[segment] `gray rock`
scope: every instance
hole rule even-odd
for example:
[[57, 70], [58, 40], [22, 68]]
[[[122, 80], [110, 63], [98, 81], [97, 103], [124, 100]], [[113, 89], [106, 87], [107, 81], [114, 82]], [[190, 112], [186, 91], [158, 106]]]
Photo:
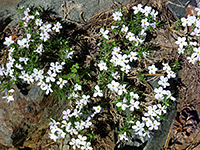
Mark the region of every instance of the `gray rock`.
[[179, 1], [175, 0], [169, 0], [169, 2], [168, 7], [173, 14], [176, 18], [180, 18], [184, 17], [186, 12], [186, 7], [187, 9], [188, 5], [191, 5], [196, 7], [197, 6], [197, 2], [195, 2], [199, 0], [189, 0], [191, 1], [187, 0], [177, 0]]
[[[65, 1], [68, 14], [67, 12], [67, 19], [72, 20], [70, 21], [82, 22], [80, 15], [82, 13], [83, 20], [87, 22], [89, 18], [98, 13], [109, 8], [110, 8], [114, 1], [115, 0], [89, 0], [91, 1], [85, 0], [75, 0], [72, 2], [73, 1], [63, 0], [14, 0], [0, 0], [1, 4], [0, 9], [0, 25], [1, 23], [0, 31], [2, 31], [10, 22], [12, 26], [13, 25], [19, 21], [20, 16], [16, 9], [22, 7], [29, 7], [31, 6], [40, 7], [40, 6], [52, 16], [54, 16], [60, 18], [64, 18], [64, 14], [62, 10], [61, 12], [61, 6]], [[115, 2], [123, 3], [124, 4], [130, 1], [131, 0], [116, 0]]]

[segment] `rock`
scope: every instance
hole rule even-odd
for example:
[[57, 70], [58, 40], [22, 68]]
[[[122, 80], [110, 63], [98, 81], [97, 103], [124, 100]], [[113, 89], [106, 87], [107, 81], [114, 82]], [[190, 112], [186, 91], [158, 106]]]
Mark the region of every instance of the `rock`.
[[12, 18], [16, 12], [15, 7], [16, 9], [16, 5], [21, 1], [19, 0], [8, 0], [10, 1], [4, 0], [0, 0], [1, 5], [0, 6], [0, 22], [1, 26], [0, 27], [0, 31], [2, 31], [12, 20]]
[[[80, 1], [78, 0], [71, 1], [63, 0], [33, 0], [35, 1], [29, 0], [8, 0], [10, 1], [5, 0], [1, 0], [0, 13], [0, 25], [1, 23], [0, 31], [2, 31], [10, 22], [12, 26], [13, 25], [18, 22], [21, 15], [16, 11], [17, 8], [24, 7], [30, 7], [32, 6], [39, 7], [41, 6], [46, 12], [52, 16], [58, 17], [59, 18], [63, 18], [64, 16], [63, 11], [61, 11], [61, 5], [65, 3], [66, 8], [65, 9], [67, 13], [67, 14], [66, 18], [72, 21], [81, 22], [83, 22], [83, 20], [87, 22], [89, 18], [98, 13], [109, 8], [113, 5], [113, 0], [89, 0], [91, 1], [85, 0]], [[115, 2], [123, 3], [124, 4], [130, 1], [131, 0], [116, 0]], [[82, 14], [82, 18], [81, 20], [80, 14]]]
[[189, 5], [191, 5], [197, 7], [197, 1], [195, 0], [189, 0], [191, 1], [187, 0], [178, 0], [180, 1], [174, 0], [169, 0], [168, 5], [168, 7], [173, 14], [176, 18], [180, 18], [185, 17], [186, 9]]
[[7, 104], [5, 100], [1, 99], [2, 95], [0, 95], [0, 146], [2, 145], [8, 147], [23, 147], [35, 148], [35, 144], [41, 140], [44, 134], [49, 127], [50, 118], [57, 118], [61, 116], [62, 112], [69, 104], [65, 101], [53, 99], [51, 96], [45, 96], [43, 92], [37, 86], [33, 86], [29, 91], [27, 95], [23, 95], [17, 87], [15, 87], [16, 94], [15, 97], [15, 101]]

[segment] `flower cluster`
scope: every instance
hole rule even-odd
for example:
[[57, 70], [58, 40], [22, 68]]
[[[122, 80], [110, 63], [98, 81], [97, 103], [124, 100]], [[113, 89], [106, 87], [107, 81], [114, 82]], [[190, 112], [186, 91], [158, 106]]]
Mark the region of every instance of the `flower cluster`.
[[[126, 24], [123, 22], [124, 18], [123, 14], [119, 11], [113, 13], [113, 18], [117, 23], [111, 26], [111, 31], [101, 28], [100, 32], [104, 39], [105, 40], [113, 41], [110, 36], [109, 38], [109, 34], [112, 34], [112, 30], [116, 34], [117, 31], [121, 36], [121, 37], [125, 38], [126, 42], [133, 46], [130, 50], [118, 46], [117, 42], [110, 47], [104, 42], [106, 48], [110, 49], [109, 53], [112, 55], [107, 55], [102, 52], [101, 55], [104, 56], [98, 65], [100, 72], [101, 76], [101, 80], [105, 84], [112, 94], [116, 95], [116, 98], [112, 98], [115, 105], [119, 111], [124, 115], [123, 112], [129, 113], [128, 114], [125, 125], [127, 123], [126, 127], [131, 125], [131, 127], [134, 131], [134, 133], [143, 136], [150, 136], [150, 131], [157, 130], [161, 120], [161, 116], [166, 113], [167, 108], [164, 103], [165, 100], [169, 100], [176, 101], [172, 94], [169, 90], [165, 90], [163, 89], [170, 86], [168, 80], [176, 77], [176, 74], [169, 65], [168, 63], [162, 63], [163, 67], [162, 69], [163, 71], [161, 76], [159, 71], [159, 76], [158, 87], [154, 89], [155, 97], [158, 103], [152, 106], [148, 106], [147, 108], [140, 107], [142, 96], [139, 95], [138, 91], [132, 91], [131, 86], [123, 81], [123, 77], [124, 73], [127, 74], [132, 71], [131, 63], [136, 62], [141, 58], [141, 56], [145, 57], [148, 51], [141, 51], [143, 45], [144, 46], [145, 39], [147, 34], [147, 30], [150, 31], [156, 28], [156, 17], [159, 13], [147, 5], [143, 8], [141, 4], [137, 4], [139, 5], [133, 7], [133, 17], [135, 15], [140, 16], [140, 19], [134, 18], [135, 20], [129, 24]], [[124, 130], [119, 131], [119, 140], [128, 140], [127, 135], [128, 131]], [[158, 69], [154, 64], [148, 67], [149, 74], [156, 74]], [[143, 109], [147, 112], [143, 112], [142, 111], [143, 115], [136, 119], [134, 113], [143, 110]], [[106, 83], [104, 80], [104, 74], [107, 74], [109, 79]], [[137, 31], [133, 29], [133, 26], [139, 30]], [[186, 43], [182, 43], [183, 45]]]
[[199, 8], [195, 8], [195, 9], [197, 12], [198, 17], [189, 15], [186, 17], [181, 18], [181, 22], [183, 27], [190, 27], [191, 32], [190, 30], [189, 34], [191, 37], [187, 39], [187, 37], [178, 37], [178, 41], [177, 39], [176, 43], [179, 47], [178, 48], [178, 52], [179, 54], [183, 54], [192, 48], [191, 55], [187, 57], [187, 58], [189, 62], [190, 63], [194, 64], [200, 61], [200, 48], [198, 47], [198, 43], [199, 39], [198, 38], [200, 35], [200, 20], [199, 18], [200, 14], [200, 10]]
[[[43, 21], [40, 17], [39, 11], [34, 11], [34, 13], [28, 8], [23, 11], [24, 17], [22, 18], [24, 30], [27, 32], [23, 38], [20, 37], [12, 40], [12, 36], [6, 37], [3, 44], [7, 46], [8, 50], [8, 56], [5, 64], [0, 67], [0, 75], [2, 80], [2, 84], [6, 84], [5, 78], [6, 81], [9, 76], [11, 82], [15, 82], [19, 84], [22, 83], [33, 84], [37, 84], [47, 95], [53, 92], [52, 88], [52, 84], [56, 83], [62, 89], [67, 82], [67, 80], [65, 80], [59, 75], [62, 71], [63, 67], [66, 64], [64, 59], [61, 63], [57, 60], [44, 65], [49, 66], [48, 70], [47, 67], [43, 68], [39, 63], [44, 63], [42, 59], [46, 53], [50, 51], [48, 48], [48, 44], [47, 40], [51, 40], [52, 35], [55, 35], [55, 32], [60, 32], [61, 27], [62, 29], [61, 23], [58, 22], [54, 24], [50, 23], [43, 23]], [[72, 51], [68, 52], [66, 49], [66, 54], [70, 55], [65, 59], [71, 59]], [[7, 102], [13, 101], [13, 97], [11, 100], [11, 96], [6, 94], [7, 98]], [[37, 32], [29, 29], [33, 28], [37, 30]], [[10, 85], [5, 85], [6, 89]]]
[[[83, 71], [79, 71], [79, 63], [72, 64], [67, 62], [73, 62], [74, 50], [66, 46], [67, 41], [52, 37], [60, 33], [62, 27], [61, 23], [57, 22], [52, 23], [46, 22], [40, 18], [40, 10], [31, 12], [29, 8], [23, 10], [24, 17], [22, 18], [25, 31], [27, 32], [23, 38], [19, 37], [13, 40], [12, 36], [6, 37], [3, 44], [7, 46], [8, 52], [8, 58], [5, 64], [0, 67], [1, 84], [7, 85], [3, 88], [4, 98], [7, 102], [14, 101], [14, 89], [10, 89], [5, 80], [8, 80], [12, 83], [17, 83], [35, 84], [48, 95], [53, 92], [64, 97], [64, 99], [71, 100], [71, 105], [63, 113], [61, 120], [51, 119], [49, 136], [53, 140], [64, 139], [68, 133], [71, 138], [69, 145], [74, 149], [92, 150], [92, 139], [88, 134], [95, 134], [91, 130], [95, 129], [94, 124], [97, 114], [101, 113], [103, 104], [99, 102], [95, 103], [94, 99], [109, 99], [123, 119], [123, 126], [118, 130], [120, 140], [128, 140], [127, 136], [131, 131], [140, 136], [150, 136], [151, 130], [158, 130], [161, 120], [161, 116], [165, 114], [168, 104], [164, 103], [168, 100], [176, 101], [171, 92], [165, 88], [170, 87], [169, 80], [176, 77], [176, 73], [172, 69], [168, 63], [163, 63], [162, 73], [156, 66], [158, 64], [153, 64], [148, 67], [148, 75], [158, 76], [158, 85], [153, 91], [155, 101], [152, 106], [144, 106], [145, 98], [142, 91], [128, 79], [131, 75], [136, 65], [140, 63], [142, 58], [146, 58], [149, 51], [145, 44], [147, 34], [155, 29], [157, 24], [156, 19], [158, 12], [148, 6], [143, 7], [140, 3], [136, 6], [132, 7], [131, 14], [124, 15], [122, 10], [116, 11], [112, 15], [114, 21], [111, 27], [106, 29], [100, 28], [100, 34], [103, 37], [101, 46], [101, 50], [95, 63], [96, 68], [92, 71], [96, 73], [96, 77], [97, 81], [88, 82], [84, 75], [90, 76], [90, 73], [86, 71], [80, 66]], [[185, 38], [179, 38], [176, 43], [182, 51], [188, 45]], [[111, 39], [113, 34], [119, 34], [120, 39]], [[131, 15], [131, 21], [126, 23], [127, 15]], [[70, 69], [65, 69], [66, 65]], [[91, 84], [86, 86], [87, 82]], [[50, 60], [46, 62], [43, 60]], [[147, 70], [145, 67], [145, 74]]]
[[[65, 137], [67, 133], [71, 135], [72, 137], [70, 142], [69, 143], [72, 147], [74, 149], [78, 149], [76, 148], [91, 150], [93, 149], [90, 142], [86, 142], [88, 141], [88, 137], [81, 134], [84, 130], [90, 129], [93, 124], [92, 123], [92, 119], [96, 114], [100, 113], [102, 108], [101, 109], [100, 105], [97, 106], [93, 106], [93, 111], [89, 112], [89, 110], [88, 109], [87, 113], [83, 113], [86, 107], [87, 108], [88, 107], [88, 103], [90, 103], [90, 95], [82, 95], [80, 99], [80, 91], [82, 90], [82, 86], [78, 84], [74, 84], [74, 92], [70, 94], [69, 98], [76, 98], [75, 106], [73, 110], [68, 109], [65, 111], [63, 111], [63, 120], [58, 122], [52, 119], [52, 122], [49, 123], [50, 127], [51, 133], [49, 134], [51, 139], [55, 141], [58, 139], [65, 138]], [[94, 97], [99, 96], [97, 95], [102, 96], [102, 95], [101, 91], [98, 86], [95, 86], [95, 88]]]

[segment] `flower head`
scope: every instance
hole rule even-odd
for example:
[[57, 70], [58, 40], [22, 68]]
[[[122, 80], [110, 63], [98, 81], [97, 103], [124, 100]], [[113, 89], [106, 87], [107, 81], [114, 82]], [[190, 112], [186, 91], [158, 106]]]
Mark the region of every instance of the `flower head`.
[[12, 40], [12, 36], [8, 36], [10, 37], [5, 37], [5, 41], [2, 43], [8, 47], [15, 42]]
[[115, 21], [120, 20], [121, 20], [121, 16], [123, 16], [121, 12], [117, 11], [118, 12], [113, 13], [113, 18]]
[[106, 39], [110, 38], [108, 36], [109, 31], [107, 30], [105, 30], [102, 28], [101, 27], [100, 32], [105, 39]]
[[107, 70], [106, 62], [105, 64], [103, 61], [100, 61], [99, 65], [98, 63], [98, 66], [100, 70], [100, 71]]
[[155, 74], [158, 69], [154, 66], [156, 65], [153, 65], [148, 67], [149, 71], [149, 74]]

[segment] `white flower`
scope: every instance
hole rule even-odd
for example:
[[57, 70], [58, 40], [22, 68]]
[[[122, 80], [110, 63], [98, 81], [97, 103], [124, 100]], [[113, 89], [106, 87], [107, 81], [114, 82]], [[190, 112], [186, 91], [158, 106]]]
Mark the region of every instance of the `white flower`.
[[102, 90], [100, 90], [100, 88], [97, 84], [95, 87], [95, 91], [93, 95], [95, 97], [99, 96], [100, 97], [104, 96], [103, 95]]
[[173, 78], [177, 77], [176, 76], [176, 73], [171, 70], [169, 71], [167, 71], [167, 75], [168, 79]]
[[82, 99], [79, 101], [85, 105], [87, 105], [87, 104], [89, 101], [90, 95], [82, 95]]
[[48, 70], [47, 74], [49, 75], [47, 76], [46, 77], [46, 81], [47, 83], [51, 82], [55, 82], [55, 77], [58, 75], [56, 73], [51, 71], [52, 70]]
[[122, 55], [119, 54], [118, 57], [119, 61], [119, 65], [123, 67], [123, 66], [127, 66], [125, 64], [129, 62], [129, 60], [127, 60], [128, 56], [126, 54]]
[[148, 67], [149, 71], [149, 74], [155, 74], [158, 69], [154, 66], [156, 65], [153, 65]]
[[71, 97], [76, 98], [79, 97], [77, 96], [79, 95], [74, 92], [73, 92], [69, 95], [68, 99], [73, 98]]
[[71, 132], [71, 122], [67, 123], [66, 119], [65, 121], [64, 119], [62, 122], [61, 128], [65, 127], [65, 129], [67, 132]]
[[200, 47], [192, 49], [194, 50], [194, 53], [193, 54], [197, 56], [198, 60], [200, 56]]
[[57, 83], [61, 89], [62, 89], [64, 85], [69, 81], [65, 80], [61, 79], [63, 78], [59, 78], [59, 82], [58, 80]]
[[136, 58], [137, 54], [137, 52], [129, 52], [131, 53], [127, 56], [130, 58], [130, 62], [134, 61], [132, 60], [137, 60], [137, 56]]
[[135, 42], [136, 42], [135, 46], [137, 46], [145, 41], [141, 39], [137, 37], [136, 36]]
[[171, 91], [168, 90], [164, 93], [167, 95], [167, 98], [165, 99], [169, 99], [169, 97], [172, 101], [176, 101], [176, 98], [173, 97]]
[[119, 83], [113, 80], [112, 81], [112, 82], [106, 86], [112, 91], [113, 91], [117, 92], [118, 90]]
[[41, 26], [43, 22], [42, 23], [42, 19], [36, 19], [36, 24], [37, 26]]
[[12, 51], [13, 53], [15, 49], [12, 47], [9, 49], [8, 48], [8, 52], [12, 53]]
[[183, 38], [179, 37], [178, 36], [178, 40], [175, 42], [178, 46], [179, 45], [180, 48], [184, 48], [182, 47], [187, 46], [186, 37], [181, 37]]
[[69, 120], [71, 110], [70, 112], [70, 109], [67, 109], [67, 111], [63, 111], [63, 119], [68, 120]]
[[79, 141], [80, 140], [79, 144], [80, 142], [80, 146], [81, 145], [85, 146], [86, 144], [87, 137], [85, 136], [83, 136], [79, 134], [78, 137]]
[[166, 106], [162, 106], [161, 104], [157, 104], [158, 109], [156, 111], [157, 114], [160, 115], [163, 113], [166, 113]]
[[184, 54], [185, 49], [180, 47], [178, 49], [178, 53], [180, 54]]
[[55, 141], [58, 139], [58, 136], [55, 135], [55, 133], [49, 133], [50, 139], [51, 139]]
[[105, 39], [108, 39], [109, 38], [107, 34], [110, 32], [107, 30], [104, 31], [103, 27], [102, 29], [101, 27], [100, 32]]
[[143, 19], [141, 21], [141, 24], [142, 22], [141, 26], [146, 29], [150, 24], [149, 23], [147, 19], [147, 18]]
[[148, 117], [142, 117], [142, 119], [145, 123], [147, 127], [151, 126], [152, 124], [152, 120]]
[[164, 87], [165, 89], [167, 85], [168, 87], [170, 84], [168, 82], [168, 78], [163, 76], [161, 76], [159, 82], [158, 80], [158, 84]]
[[23, 69], [22, 65], [17, 63], [16, 65], [15, 63], [15, 67], [21, 70]]
[[78, 109], [80, 111], [83, 107], [83, 103], [82, 102], [78, 100], [77, 102], [76, 100], [76, 109]]
[[128, 105], [122, 102], [119, 102], [115, 105], [118, 107], [122, 107], [122, 110], [126, 110], [124, 109], [128, 108]]
[[101, 113], [100, 112], [102, 108], [99, 106], [101, 105], [97, 106], [94, 106], [93, 109], [95, 110], [95, 114], [97, 113]]
[[60, 29], [62, 29], [61, 23], [57, 22], [52, 29], [56, 31], [56, 32], [60, 32]]
[[21, 76], [20, 74], [19, 78], [24, 80], [26, 72], [25, 74], [25, 71], [21, 71]]
[[115, 67], [119, 65], [120, 63], [119, 58], [117, 56], [119, 55], [113, 55], [111, 59], [110, 60], [111, 64], [112, 62]]
[[33, 71], [32, 75], [35, 79], [35, 81], [41, 80], [45, 77], [43, 75], [44, 71], [43, 70], [39, 70], [36, 68], [34, 68]]
[[12, 36], [8, 36], [10, 37], [5, 37], [5, 41], [2, 43], [8, 47], [15, 42], [12, 40]]
[[120, 26], [111, 26], [111, 28], [112, 30], [119, 27]]
[[67, 58], [72, 59], [72, 56], [74, 52], [73, 51], [69, 52], [67, 49], [66, 52], [65, 59], [69, 59]]
[[51, 88], [51, 84], [47, 85], [46, 92], [46, 94], [47, 96], [50, 92], [54, 92], [53, 91]]
[[153, 18], [155, 21], [156, 19], [157, 14], [158, 16], [158, 11], [156, 11], [153, 9], [150, 14]]
[[124, 141], [123, 140], [127, 141], [128, 139], [126, 135], [126, 132], [122, 133], [124, 134], [119, 134], [120, 141]]
[[74, 150], [76, 150], [76, 148], [80, 148], [79, 141], [79, 139], [75, 140], [77, 139], [74, 138], [73, 137], [69, 143], [72, 147]]
[[28, 25], [25, 21], [23, 24], [24, 27], [27, 27]]
[[72, 112], [71, 116], [76, 116], [74, 117], [79, 118], [82, 114], [81, 110], [75, 109], [74, 108], [73, 114]]
[[100, 61], [100, 64], [99, 62], [98, 66], [100, 70], [100, 71], [107, 70], [108, 69], [106, 65], [107, 64], [102, 61]]
[[37, 85], [40, 86], [40, 87], [43, 91], [47, 89], [47, 85], [44, 81], [40, 80]]
[[75, 84], [74, 87], [74, 91], [78, 91], [79, 89], [79, 92], [82, 88], [81, 85]]
[[43, 45], [41, 43], [38, 48], [37, 49], [37, 50], [33, 51], [39, 53], [40, 55], [43, 51]]
[[44, 32], [42, 33], [46, 33], [51, 32], [51, 26], [53, 25], [49, 24], [46, 24], [48, 25], [42, 24], [44, 25], [39, 28]]
[[59, 129], [61, 130], [58, 130], [57, 135], [58, 133], [58, 137], [59, 139], [63, 138], [64, 139], [66, 135], [66, 134], [63, 130]]
[[46, 42], [50, 37], [50, 35], [46, 32], [42, 32], [44, 33], [40, 33], [40, 39], [45, 41], [43, 42]]
[[117, 56], [120, 52], [121, 48], [120, 50], [120, 47], [113, 47], [112, 55], [113, 55]]
[[48, 69], [53, 70], [53, 72], [61, 73], [62, 65], [61, 66], [59, 62], [54, 62], [56, 63], [51, 62], [50, 64], [50, 68]]
[[123, 16], [121, 12], [117, 11], [118, 12], [113, 13], [113, 15], [112, 15], [114, 20], [117, 21], [117, 20], [121, 20], [121, 16]]
[[6, 99], [7, 103], [11, 102], [9, 101], [14, 101], [14, 99], [13, 95], [5, 95], [7, 96], [3, 96], [2, 99]]
[[143, 114], [145, 115], [143, 116], [148, 116], [152, 118], [152, 116], [156, 117], [158, 115], [156, 113], [157, 105], [152, 105], [154, 106], [148, 106], [148, 114], [147, 112], [148, 115]]
[[130, 106], [129, 104], [130, 110], [130, 111], [134, 111], [134, 108], [139, 109], [139, 106], [137, 106], [141, 103], [138, 101], [134, 101], [132, 98], [130, 101]]
[[142, 5], [143, 4], [138, 4], [137, 6], [133, 6], [134, 14], [137, 14], [139, 12], [143, 12]]
[[158, 87], [160, 88], [155, 88], [154, 91], [156, 93], [155, 96], [156, 99], [160, 100], [164, 99], [164, 96], [163, 95], [165, 92], [162, 87]]
[[171, 67], [167, 64], [169, 63], [162, 63], [163, 67], [163, 71], [164, 70], [170, 71], [171, 69]]
[[197, 55], [193, 53], [190, 57], [187, 57], [189, 63], [195, 64], [196, 60], [197, 62], [197, 57], [194, 57]]
[[187, 18], [183, 17], [185, 18], [181, 18], [182, 26], [184, 26], [185, 28], [186, 25], [191, 26], [192, 25], [192, 21], [189, 17]]
[[196, 7], [195, 10], [197, 11], [197, 15], [200, 16], [200, 8], [198, 7]]
[[137, 132], [142, 129], [144, 128], [144, 123], [140, 123], [140, 121], [137, 121], [135, 125], [131, 127], [133, 128], [131, 129], [133, 129]]
[[28, 12], [30, 12], [26, 10], [25, 12], [24, 10], [24, 13], [25, 17], [21, 19], [23, 20], [27, 23], [30, 19], [34, 19], [34, 16], [33, 15], [29, 15]]
[[23, 48], [27, 47], [28, 48], [26, 44], [26, 39], [21, 39], [23, 40], [17, 40], [17, 44], [21, 47], [18, 48]]
[[128, 31], [128, 27], [123, 24], [121, 30], [121, 32], [126, 33]]
[[25, 77], [25, 81], [29, 84], [34, 82], [33, 76], [31, 75], [26, 74]]
[[156, 120], [154, 120], [151, 125], [148, 129], [150, 130], [154, 130], [152, 129], [158, 130], [158, 127], [160, 124], [161, 123]]
[[131, 68], [130, 65], [123, 65], [120, 70], [126, 73], [129, 73]]
[[122, 95], [124, 91], [125, 94], [126, 92], [127, 94], [127, 92], [126, 88], [125, 90], [126, 84], [122, 84], [124, 85], [119, 85], [118, 88], [118, 95]]
[[127, 39], [129, 39], [129, 41], [135, 41], [135, 34], [131, 33], [133, 32], [128, 32], [128, 34], [126, 36]]
[[87, 119], [85, 122], [85, 128], [89, 128], [92, 124], [92, 122]]
[[27, 64], [28, 58], [22, 57], [20, 57], [19, 60], [20, 62], [24, 62], [24, 64]]
[[[74, 122], [75, 126], [76, 129], [79, 130], [83, 130], [84, 128], [84, 124], [81, 124], [83, 123], [76, 121], [78, 122]], [[83, 122], [82, 119], [81, 121]]]
[[152, 8], [148, 6], [145, 6], [142, 12], [142, 14], [143, 12], [145, 16], [149, 16], [147, 15], [150, 14]]
[[112, 73], [112, 77], [117, 80], [121, 77], [119, 76], [118, 72], [114, 72], [116, 73]]
[[39, 15], [38, 16], [40, 15], [38, 11], [36, 11], [35, 15]]
[[138, 100], [139, 96], [139, 95], [132, 92], [130, 92], [130, 95], [131, 99], [135, 99]]

